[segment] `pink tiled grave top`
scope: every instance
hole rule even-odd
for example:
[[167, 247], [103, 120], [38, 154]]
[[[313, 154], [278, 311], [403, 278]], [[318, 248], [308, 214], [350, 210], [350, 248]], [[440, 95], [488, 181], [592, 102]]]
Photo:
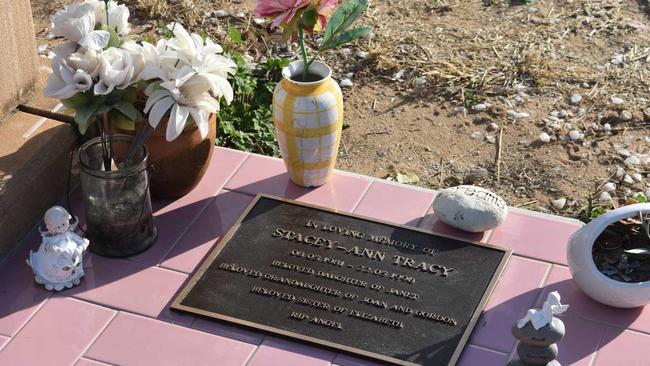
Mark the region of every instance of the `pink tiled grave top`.
[[[559, 345], [559, 361], [564, 365], [622, 366], [650, 365], [647, 355], [650, 344], [650, 308], [623, 310], [597, 304], [581, 293], [572, 282], [566, 263], [566, 246], [569, 236], [582, 226], [579, 222], [512, 208], [505, 223], [491, 232], [471, 234], [452, 229], [436, 219], [430, 208], [436, 192], [337, 171], [329, 184], [315, 189], [300, 188], [290, 182], [281, 160], [226, 149], [217, 148], [206, 176], [193, 192], [173, 202], [156, 202], [154, 206], [160, 237], [156, 245], [143, 254], [127, 259], [109, 259], [90, 254], [85, 258], [85, 276], [80, 286], [53, 295], [33, 283], [33, 277], [25, 262], [27, 251], [38, 248], [39, 236], [32, 232], [17, 250], [0, 264], [0, 365], [169, 365], [330, 366], [377, 365], [369, 361], [215, 322], [169, 311], [169, 304], [198, 265], [236, 220], [257, 193], [266, 193], [401, 224], [405, 224], [448, 235], [497, 245], [514, 251], [476, 327], [459, 363], [464, 366], [503, 366], [515, 353], [515, 341], [509, 329], [530, 307], [539, 306], [549, 291], [558, 290], [571, 309], [562, 317], [568, 332]], [[83, 216], [81, 203], [77, 198], [73, 203], [74, 214]]]

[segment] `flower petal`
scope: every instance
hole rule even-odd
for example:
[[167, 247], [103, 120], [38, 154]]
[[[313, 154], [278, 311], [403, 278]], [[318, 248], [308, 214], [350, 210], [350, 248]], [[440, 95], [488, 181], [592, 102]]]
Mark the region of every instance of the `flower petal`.
[[174, 99], [170, 97], [165, 97], [160, 100], [154, 104], [149, 114], [148, 119], [150, 125], [155, 129], [158, 125], [163, 117], [167, 112], [171, 106], [175, 103]]
[[167, 96], [171, 96], [170, 92], [167, 90], [156, 90], [149, 96], [146, 102], [144, 110], [143, 109], [144, 113], [148, 113], [152, 106], [161, 99]]
[[108, 44], [110, 37], [110, 33], [106, 31], [100, 30], [96, 30], [84, 35], [80, 40], [78, 44], [89, 49], [100, 50], [104, 48]]
[[180, 106], [177, 104], [175, 104], [171, 112], [166, 132], [166, 141], [172, 141], [181, 134], [185, 126], [188, 117], [190, 112], [186, 107]]
[[200, 111], [195, 108], [188, 108], [200, 132], [202, 139], [204, 139], [207, 137], [209, 130], [209, 114], [205, 112]]

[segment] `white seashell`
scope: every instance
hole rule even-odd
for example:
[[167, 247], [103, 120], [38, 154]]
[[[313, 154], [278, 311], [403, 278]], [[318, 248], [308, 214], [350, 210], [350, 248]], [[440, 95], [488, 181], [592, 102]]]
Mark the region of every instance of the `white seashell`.
[[606, 192], [612, 192], [616, 190], [616, 184], [611, 182], [609, 182], [603, 185], [603, 190]]
[[642, 182], [643, 180], [643, 176], [639, 173], [634, 173], [633, 175], [632, 173], [632, 178], [637, 182]]
[[367, 59], [369, 57], [369, 53], [365, 51], [359, 51], [355, 53], [355, 56], [360, 59]]
[[623, 58], [624, 58], [623, 54], [616, 54], [610, 61], [610, 63], [614, 65], [618, 65], [622, 63], [623, 63]]
[[571, 103], [574, 104], [579, 104], [582, 100], [583, 97], [581, 95], [577, 94], [573, 94], [570, 99]]
[[220, 18], [227, 17], [229, 14], [226, 10], [220, 9], [218, 10], [217, 10], [212, 13], [214, 17]]
[[[488, 129], [491, 131], [495, 131], [499, 129], [499, 125], [493, 122], [492, 122], [488, 125]], [[649, 138], [650, 140], [650, 137]]]
[[474, 132], [469, 136], [473, 139], [480, 139], [482, 136], [483, 135], [479, 132]]
[[602, 192], [599, 197], [599, 201], [603, 202], [610, 201], [612, 198], [610, 194], [611, 193], [606, 192]]
[[526, 118], [530, 116], [530, 114], [526, 112], [521, 112], [510, 110], [508, 110], [507, 113], [511, 118], [515, 119], [519, 119]]
[[539, 139], [541, 142], [546, 143], [550, 142], [551, 138], [550, 137], [547, 133], [544, 132], [540, 134]]
[[612, 96], [610, 99], [611, 103], [615, 105], [620, 105], [624, 103], [624, 100], [621, 98], [616, 96]]
[[344, 78], [339, 82], [339, 86], [342, 88], [350, 87], [354, 84], [353, 83], [350, 79], [346, 78]]
[[479, 112], [483, 111], [490, 107], [490, 104], [486, 103], [481, 103], [474, 105], [472, 108], [474, 111]]
[[603, 129], [606, 131], [611, 131], [612, 129], [611, 125], [609, 123], [605, 123], [603, 126]]
[[630, 156], [624, 160], [624, 164], [628, 166], [634, 166], [639, 165], [641, 164], [641, 160], [636, 156], [634, 155], [632, 155]]
[[634, 184], [634, 180], [630, 175], [626, 174], [623, 179], [623, 182], [626, 184], [630, 185]]
[[567, 199], [563, 197], [556, 200], [551, 201], [551, 205], [556, 209], [558, 210], [562, 210], [565, 206], [567, 201]]
[[573, 130], [569, 131], [568, 135], [570, 139], [575, 141], [584, 137], [584, 135], [577, 130]]

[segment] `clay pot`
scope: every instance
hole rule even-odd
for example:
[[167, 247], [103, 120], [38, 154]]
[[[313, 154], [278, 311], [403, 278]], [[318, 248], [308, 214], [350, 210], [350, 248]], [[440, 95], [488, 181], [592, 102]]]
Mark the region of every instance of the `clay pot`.
[[206, 171], [213, 153], [216, 139], [216, 115], [212, 114], [209, 121], [210, 126], [208, 136], [203, 140], [196, 124], [188, 124], [182, 134], [170, 143], [165, 140], [165, 134], [168, 119], [163, 119], [146, 144], [150, 155], [151, 177], [150, 189], [153, 197], [158, 198], [177, 198], [185, 195], [198, 185]]

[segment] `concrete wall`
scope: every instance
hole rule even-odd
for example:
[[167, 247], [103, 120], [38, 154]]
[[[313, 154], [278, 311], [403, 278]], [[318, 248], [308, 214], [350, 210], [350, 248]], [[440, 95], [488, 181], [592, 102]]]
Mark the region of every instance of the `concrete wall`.
[[25, 101], [33, 90], [37, 79], [38, 69], [38, 61], [30, 1], [26, 0], [0, 0], [0, 124], [19, 103]]

